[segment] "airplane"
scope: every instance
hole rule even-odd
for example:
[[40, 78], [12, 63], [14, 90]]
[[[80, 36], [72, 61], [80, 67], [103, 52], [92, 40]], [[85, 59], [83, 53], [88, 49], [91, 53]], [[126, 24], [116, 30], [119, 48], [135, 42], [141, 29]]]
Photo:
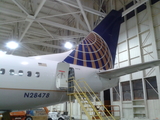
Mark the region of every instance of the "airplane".
[[128, 74], [149, 68], [156, 66], [160, 64], [160, 60], [153, 61], [125, 67], [121, 68], [113, 69], [116, 55], [116, 50], [122, 17], [121, 12], [116, 11], [112, 10], [98, 25], [94, 30], [90, 32], [88, 36], [74, 49], [67, 52], [56, 54], [38, 56], [30, 57], [22, 57], [10, 55], [6, 55], [0, 56], [0, 109], [1, 113], [4, 113], [17, 110], [17, 111], [29, 109], [34, 108], [38, 108], [68, 101], [68, 97], [66, 93], [66, 89], [68, 85], [67, 81], [69, 77], [75, 77], [75, 80], [84, 78], [82, 79], [92, 88], [94, 92], [99, 92], [103, 90], [108, 89], [117, 85], [119, 81], [119, 77]]

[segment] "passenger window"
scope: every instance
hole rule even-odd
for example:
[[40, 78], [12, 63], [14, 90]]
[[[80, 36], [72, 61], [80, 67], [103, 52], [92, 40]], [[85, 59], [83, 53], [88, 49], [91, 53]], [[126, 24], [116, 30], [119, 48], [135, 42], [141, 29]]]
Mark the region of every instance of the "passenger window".
[[23, 71], [21, 70], [19, 70], [19, 74], [18, 72], [19, 76], [23, 76]]
[[0, 69], [0, 74], [5, 74], [5, 69], [3, 68]]
[[32, 76], [32, 72], [30, 71], [28, 71], [27, 74], [28, 77], [31, 77]]
[[14, 75], [14, 70], [12, 68], [10, 71], [10, 75]]
[[38, 72], [36, 72], [35, 75], [36, 77], [40, 77], [40, 73]]

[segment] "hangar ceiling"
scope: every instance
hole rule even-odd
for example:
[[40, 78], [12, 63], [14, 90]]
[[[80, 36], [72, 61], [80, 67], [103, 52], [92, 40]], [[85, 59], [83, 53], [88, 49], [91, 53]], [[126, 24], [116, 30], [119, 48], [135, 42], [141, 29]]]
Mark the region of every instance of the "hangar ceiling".
[[[38, 55], [58, 53], [63, 52], [68, 50], [63, 47], [66, 40], [72, 42], [75, 46], [91, 31], [108, 12], [112, 9], [118, 10], [128, 3], [133, 0], [0, 0], [0, 50], [7, 51], [7, 54], [10, 54], [24, 56], [33, 56]], [[5, 44], [11, 40], [15, 40], [20, 44], [19, 48], [15, 50], [11, 50], [6, 48]]]

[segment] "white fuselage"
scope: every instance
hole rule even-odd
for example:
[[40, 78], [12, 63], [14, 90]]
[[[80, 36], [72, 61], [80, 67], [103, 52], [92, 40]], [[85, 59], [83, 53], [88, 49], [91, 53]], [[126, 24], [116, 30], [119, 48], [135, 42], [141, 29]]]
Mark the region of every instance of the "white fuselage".
[[[22, 57], [7, 55], [5, 55], [0, 57], [0, 111], [13, 110], [21, 110], [40, 107], [55, 104], [61, 103], [67, 101], [68, 99], [66, 92], [66, 90], [61, 90], [56, 87], [56, 74], [57, 64], [62, 61], [40, 60], [33, 58]], [[99, 78], [98, 74], [99, 70], [81, 66], [75, 65], [70, 65], [70, 67], [74, 68], [75, 75], [75, 79], [82, 79], [86, 81], [89, 85], [95, 92], [100, 91], [106, 88], [107, 89], [117, 84], [117, 81], [111, 81], [101, 78]]]

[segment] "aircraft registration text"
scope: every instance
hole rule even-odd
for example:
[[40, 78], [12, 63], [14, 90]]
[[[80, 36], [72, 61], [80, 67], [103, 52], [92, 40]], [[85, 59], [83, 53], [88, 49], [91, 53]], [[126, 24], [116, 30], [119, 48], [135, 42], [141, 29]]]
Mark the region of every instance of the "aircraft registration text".
[[50, 94], [51, 93], [24, 93], [24, 98], [49, 98]]

